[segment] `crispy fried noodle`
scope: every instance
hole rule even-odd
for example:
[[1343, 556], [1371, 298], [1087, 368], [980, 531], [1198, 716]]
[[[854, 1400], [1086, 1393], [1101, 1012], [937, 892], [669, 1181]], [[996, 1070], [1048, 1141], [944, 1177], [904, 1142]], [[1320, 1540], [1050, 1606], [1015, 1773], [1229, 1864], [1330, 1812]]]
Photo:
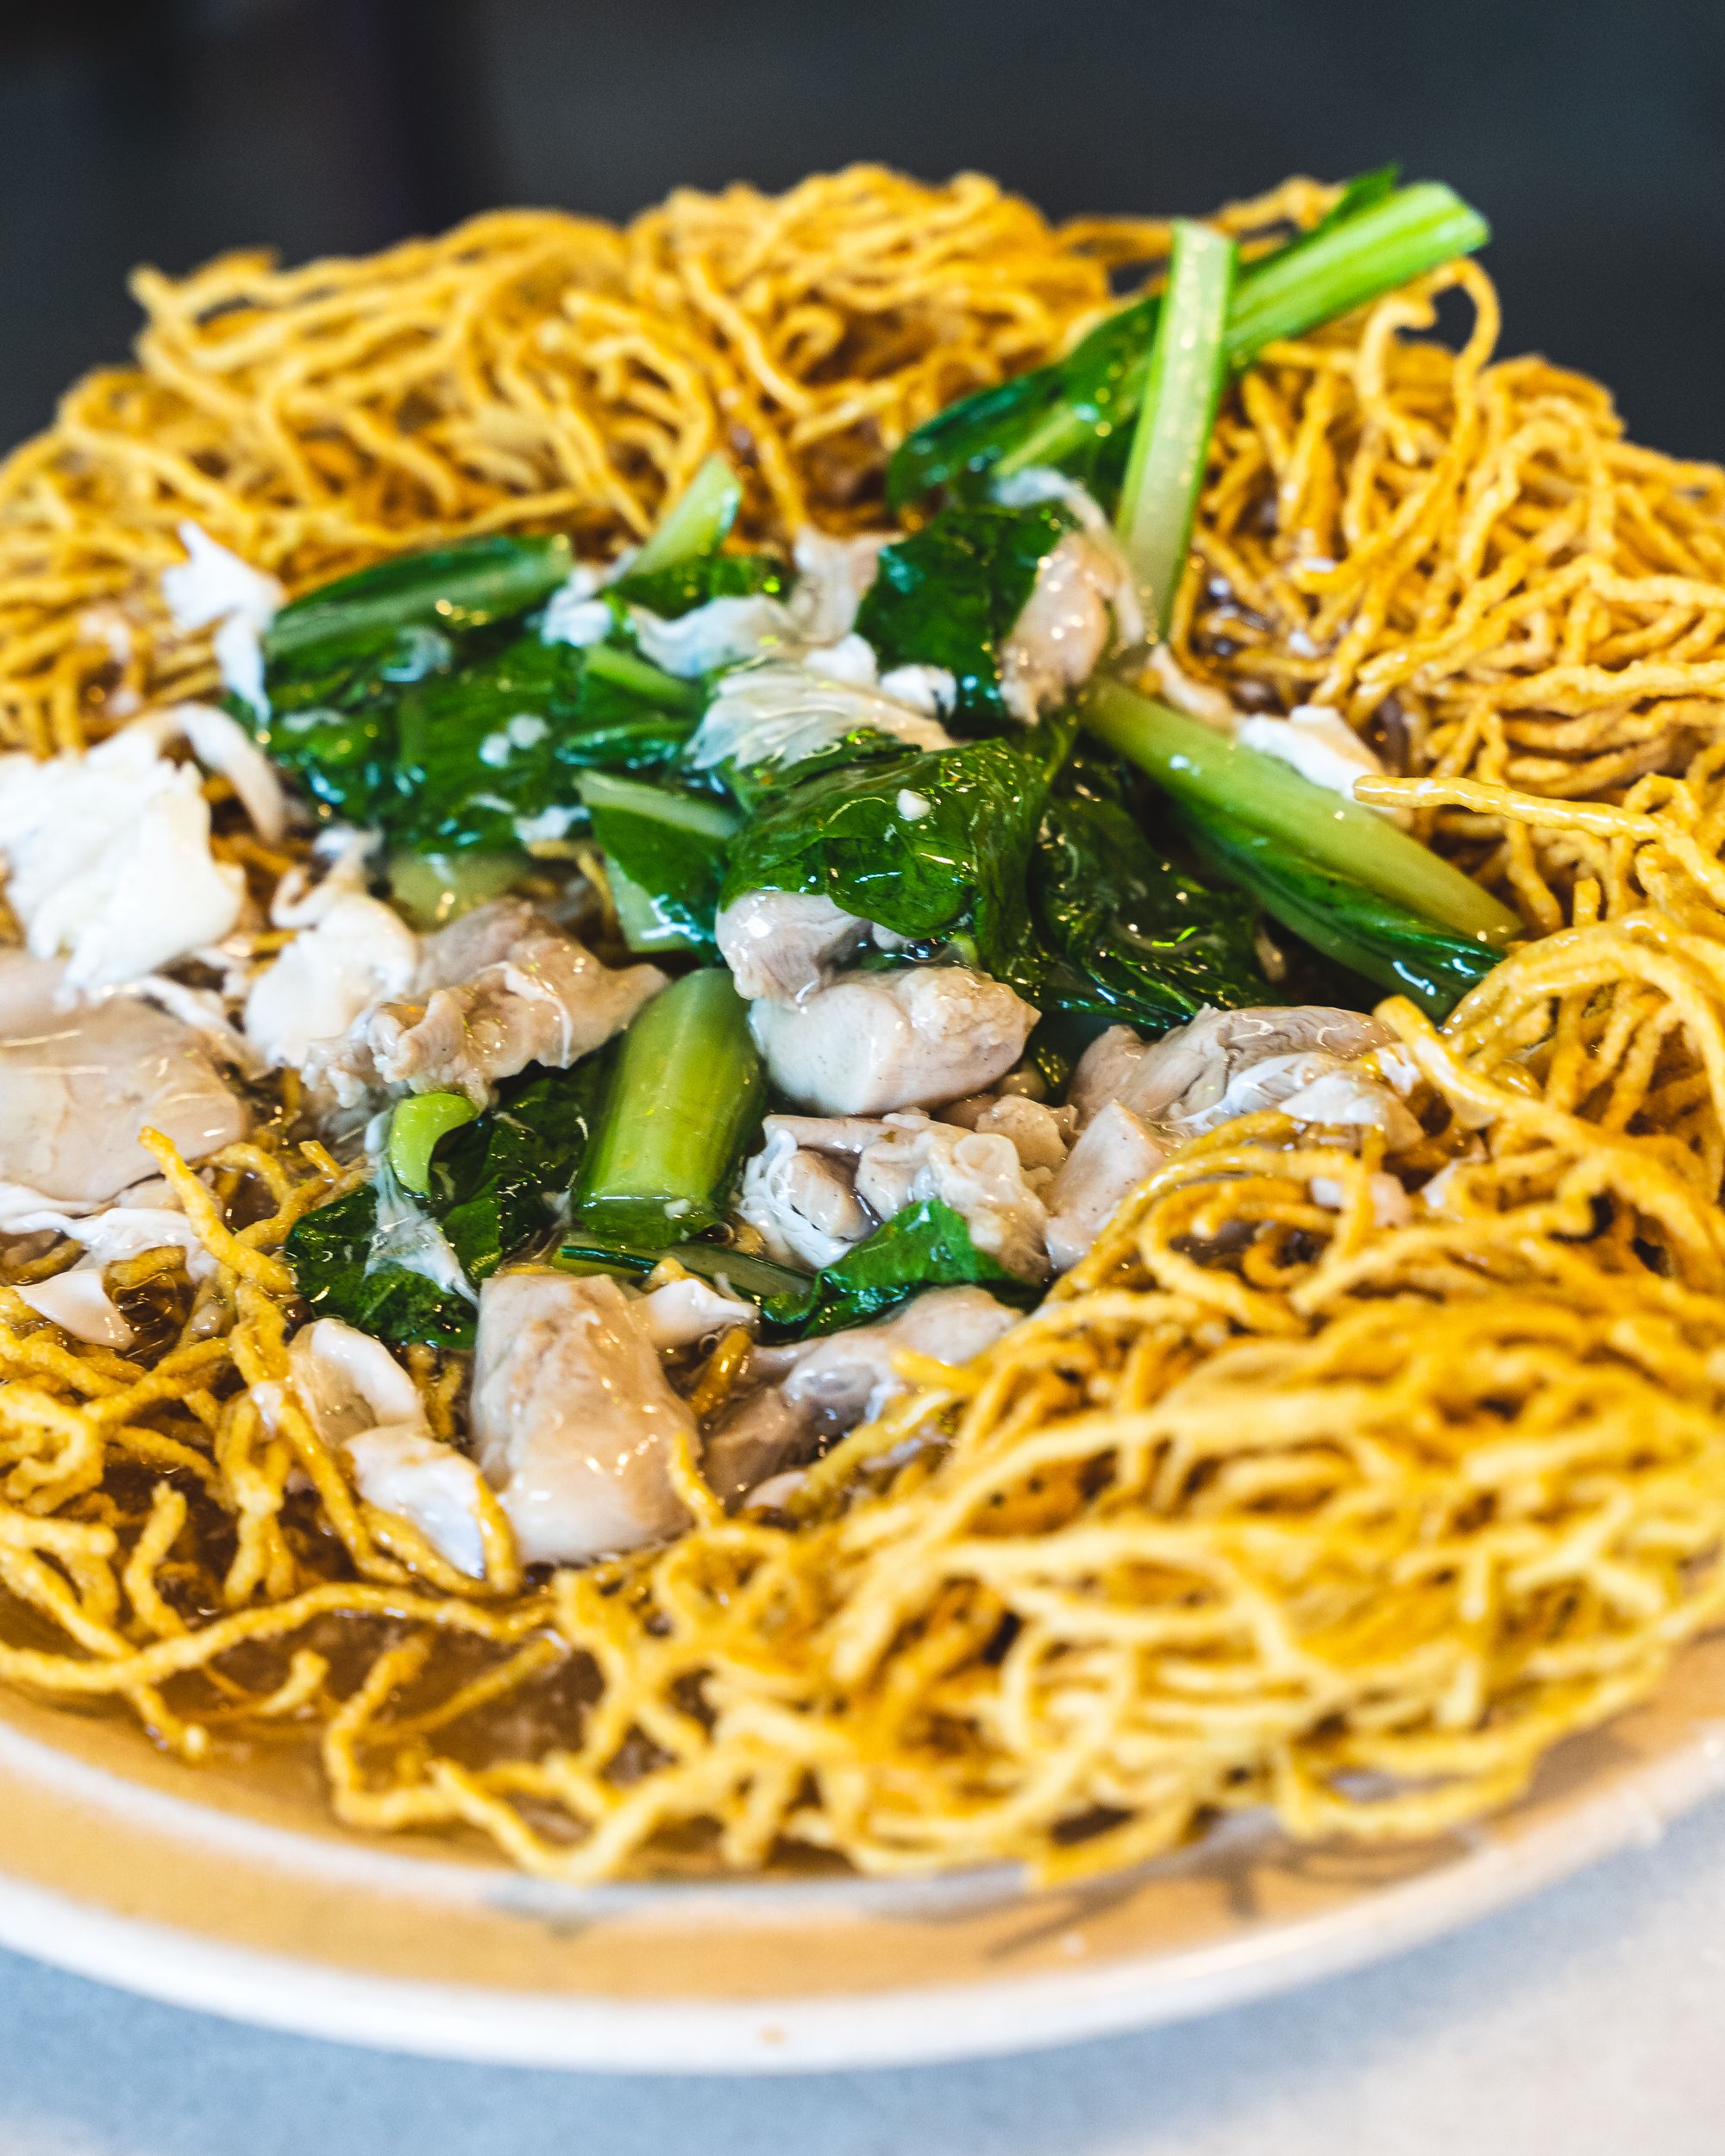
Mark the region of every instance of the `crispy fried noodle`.
[[[287, 1384], [286, 1338], [300, 1313], [280, 1243], [349, 1173], [280, 1121], [193, 1172], [153, 1141], [215, 1269], [194, 1288], [172, 1250], [109, 1269], [141, 1343], [131, 1354], [72, 1343], [15, 1291], [66, 1257], [34, 1256], [0, 1293], [0, 1677], [46, 1700], [122, 1702], [186, 1759], [273, 1736], [319, 1741], [340, 1817], [379, 1830], [467, 1826], [531, 1871], [570, 1880], [819, 1850], [875, 1873], [1010, 1858], [1057, 1877], [1162, 1852], [1224, 1809], [1267, 1804], [1297, 1834], [1417, 1835], [1512, 1797], [1549, 1744], [1634, 1702], [1725, 1601], [1725, 473], [1630, 446], [1602, 387], [1536, 359], [1493, 360], [1498, 309], [1484, 273], [1463, 264], [1259, 360], [1226, 402], [1170, 642], [1187, 681], [1258, 710], [1338, 705], [1398, 774], [1376, 788], [1520, 910], [1529, 936], [1437, 1029], [1402, 1000], [1382, 1009], [1416, 1072], [1414, 1144], [1251, 1114], [1178, 1149], [1040, 1307], [969, 1367], [920, 1366], [914, 1388], [811, 1470], [786, 1515], [727, 1516], [685, 1457], [677, 1474], [695, 1526], [677, 1542], [585, 1570], [524, 1576], [493, 1505], [483, 1588], [360, 1494]], [[0, 473], [0, 692], [9, 742], [47, 753], [213, 680], [207, 641], [171, 629], [156, 593], [187, 517], [293, 589], [451, 534], [563, 526], [596, 551], [640, 536], [716, 444], [737, 461], [751, 533], [866, 524], [893, 445], [952, 398], [1063, 351], [1109, 307], [1111, 273], [1159, 261], [1167, 229], [1124, 221], [1057, 229], [979, 178], [932, 189], [862, 168], [774, 197], [680, 192], [624, 231], [557, 214], [501, 213], [373, 258], [289, 270], [235, 254], [177, 282], [145, 271], [136, 365], [91, 375]], [[427, 1349], [413, 1363], [434, 1434], [452, 1429], [460, 1369]], [[1326, 192], [1301, 182], [1226, 222], [1315, 216]], [[1446, 290], [1472, 310], [1458, 343], [1429, 334]]]

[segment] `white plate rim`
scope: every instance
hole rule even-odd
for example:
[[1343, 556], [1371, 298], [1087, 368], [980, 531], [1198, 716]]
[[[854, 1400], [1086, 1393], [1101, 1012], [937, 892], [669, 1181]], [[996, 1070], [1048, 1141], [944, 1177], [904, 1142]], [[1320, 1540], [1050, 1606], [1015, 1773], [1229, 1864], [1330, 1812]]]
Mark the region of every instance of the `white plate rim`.
[[[1725, 1735], [1707, 1733], [1585, 1795], [1509, 1840], [1482, 1834], [1458, 1861], [1262, 1934], [994, 1982], [743, 2002], [674, 1998], [636, 2002], [352, 1973], [317, 1962], [225, 1944], [86, 1902], [0, 1872], [0, 1946], [78, 1975], [183, 2009], [305, 2037], [470, 2063], [668, 2075], [750, 2075], [929, 2065], [1045, 2049], [1205, 2015], [1358, 1968], [1459, 1928], [1624, 1849], [1655, 1840], [1667, 1821], [1725, 1788]], [[137, 1789], [99, 1769], [63, 1760], [86, 1796], [107, 1782], [114, 1802], [136, 1802]], [[735, 1895], [822, 1896], [823, 1889], [754, 1883], [718, 1890], [717, 1910]], [[360, 1843], [350, 1852], [356, 1865], [420, 1867], [420, 1859], [384, 1854]], [[598, 1891], [633, 1896], [691, 1892], [669, 1885]], [[210, 1824], [206, 1808], [168, 1797], [172, 1809]], [[313, 1868], [324, 1869], [329, 1850], [306, 1840]], [[869, 1895], [872, 1883], [839, 1882], [844, 1896]]]

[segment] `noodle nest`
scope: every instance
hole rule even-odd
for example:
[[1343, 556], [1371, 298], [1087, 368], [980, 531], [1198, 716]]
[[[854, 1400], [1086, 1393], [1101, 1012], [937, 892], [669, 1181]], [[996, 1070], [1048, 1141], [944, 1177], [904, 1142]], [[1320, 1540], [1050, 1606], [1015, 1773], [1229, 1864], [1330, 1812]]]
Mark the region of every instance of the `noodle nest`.
[[[70, 1343], [14, 1292], [69, 1254], [15, 1263], [0, 1294], [0, 1678], [51, 1701], [121, 1702], [189, 1761], [235, 1743], [319, 1742], [339, 1816], [369, 1829], [468, 1827], [530, 1871], [571, 1880], [823, 1853], [878, 1874], [1009, 1858], [1051, 1878], [1154, 1856], [1226, 1810], [1267, 1805], [1298, 1835], [1419, 1836], [1512, 1799], [1549, 1745], [1633, 1703], [1725, 1601], [1725, 473], [1628, 445], [1603, 390], [1538, 360], [1494, 360], [1497, 304], [1482, 270], [1458, 265], [1307, 342], [1270, 347], [1225, 404], [1171, 642], [1181, 694], [1267, 709], [1338, 705], [1399, 774], [1377, 789], [1521, 909], [1529, 935], [1438, 1030], [1400, 1000], [1382, 1007], [1418, 1078], [1414, 1145], [1251, 1115], [1176, 1152], [1038, 1310], [965, 1369], [912, 1364], [913, 1390], [817, 1464], [783, 1515], [727, 1517], [686, 1457], [678, 1481], [697, 1524], [674, 1545], [587, 1570], [524, 1578], [494, 1517], [487, 1587], [455, 1574], [405, 1521], [363, 1503], [287, 1386], [286, 1338], [300, 1314], [280, 1244], [352, 1176], [282, 1116], [193, 1172], [150, 1141], [216, 1264], [195, 1291], [176, 1251], [110, 1267], [108, 1283], [147, 1344], [135, 1359]], [[903, 433], [959, 394], [1063, 351], [1107, 308], [1115, 271], [1156, 272], [1166, 227], [1101, 219], [1062, 229], [974, 176], [934, 189], [862, 167], [769, 197], [681, 193], [624, 230], [551, 214], [501, 213], [368, 260], [288, 270], [231, 255], [178, 283], [143, 272], [137, 365], [91, 376], [0, 472], [0, 716], [13, 745], [75, 748], [144, 706], [213, 680], [206, 642], [171, 631], [156, 589], [187, 517], [294, 588], [461, 531], [566, 526], [592, 551], [635, 538], [715, 445], [744, 471], [751, 533], [878, 522], [881, 465]], [[1329, 192], [1303, 181], [1223, 214], [1239, 233], [1320, 213]], [[432, 1430], [456, 1432], [460, 1364], [412, 1352]], [[1427, 334], [1450, 287], [1473, 310], [1458, 345]]]

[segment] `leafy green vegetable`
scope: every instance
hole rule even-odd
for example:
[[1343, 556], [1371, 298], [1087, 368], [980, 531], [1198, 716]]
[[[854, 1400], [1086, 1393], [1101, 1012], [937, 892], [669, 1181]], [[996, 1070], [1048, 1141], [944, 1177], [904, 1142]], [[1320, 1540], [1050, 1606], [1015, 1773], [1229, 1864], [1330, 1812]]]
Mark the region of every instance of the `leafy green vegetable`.
[[1226, 373], [1227, 315], [1237, 258], [1233, 243], [1208, 228], [1183, 220], [1176, 222], [1169, 274], [1125, 478], [1117, 521], [1121, 543], [1144, 600], [1152, 636], [1164, 633], [1188, 553], [1192, 524]]
[[583, 651], [527, 634], [473, 666], [427, 678], [404, 692], [398, 710], [397, 805], [388, 818], [393, 837], [423, 851], [506, 848], [549, 834], [543, 820], [566, 810], [565, 824], [581, 821], [576, 774], [592, 769], [641, 770], [661, 767], [676, 756], [691, 727], [689, 716], [664, 710], [594, 670]]
[[[600, 1055], [565, 1071], [532, 1070], [505, 1084], [493, 1109], [435, 1142], [423, 1213], [438, 1225], [469, 1281], [476, 1285], [546, 1229], [584, 1156], [609, 1061]], [[389, 1341], [424, 1340], [455, 1348], [473, 1345], [474, 1310], [466, 1296], [390, 1259], [378, 1232], [378, 1186], [372, 1182], [302, 1218], [284, 1245], [301, 1294], [319, 1316], [335, 1316]]]
[[946, 668], [957, 682], [959, 713], [996, 721], [1007, 716], [1001, 699], [1000, 653], [1034, 586], [1039, 565], [1074, 524], [1070, 512], [1051, 502], [1014, 510], [988, 505], [956, 506], [942, 511], [922, 530], [883, 548], [875, 576], [857, 612], [856, 630], [874, 646], [883, 670], [908, 662]]
[[1442, 1020], [1462, 994], [1498, 963], [1502, 951], [1443, 927], [1387, 899], [1354, 879], [1300, 860], [1276, 839], [1229, 816], [1187, 805], [1180, 813], [1204, 859], [1252, 894], [1267, 912], [1327, 956], [1380, 987], [1408, 995], [1434, 1020]]
[[334, 1317], [387, 1342], [422, 1341], [450, 1348], [471, 1348], [474, 1335], [474, 1308], [467, 1299], [422, 1273], [388, 1261], [379, 1244], [376, 1187], [369, 1183], [304, 1216], [292, 1230], [283, 1250], [301, 1293], [317, 1317]]
[[493, 854], [467, 850], [449, 854], [402, 851], [391, 855], [387, 868], [392, 901], [414, 928], [425, 932], [446, 924], [509, 891], [532, 866], [526, 854], [515, 851]]
[[609, 589], [620, 599], [643, 607], [664, 618], [674, 618], [715, 599], [760, 595], [781, 596], [794, 580], [783, 561], [763, 554], [731, 553], [696, 557], [648, 573], [634, 568]]
[[599, 773], [589, 773], [580, 781], [581, 797], [589, 813], [594, 837], [606, 856], [614, 902], [630, 950], [712, 953], [714, 916], [731, 839], [740, 821], [735, 812], [717, 799]]
[[1064, 785], [1048, 805], [1031, 867], [1031, 937], [1019, 950], [983, 951], [984, 962], [1045, 1012], [1090, 1014], [1157, 1032], [1187, 1022], [1207, 1006], [1239, 1007], [1269, 1000], [1269, 989], [1256, 955], [1251, 907], [1232, 891], [1214, 889], [1176, 868], [1155, 849], [1123, 801]]
[[766, 1087], [760, 1057], [750, 1033], [746, 1008], [723, 967], [686, 975], [643, 1008], [623, 1037], [601, 1115], [585, 1158], [575, 1200], [583, 1229], [607, 1240], [662, 1250], [715, 1226], [724, 1219], [744, 1150], [760, 1123]]
[[[1119, 485], [1162, 303], [1150, 294], [1106, 318], [1062, 360], [950, 406], [901, 442], [888, 467], [887, 497], [894, 510], [943, 487], [973, 487], [985, 473], [1053, 465], [1083, 480], [1102, 499]], [[1432, 182], [1396, 189], [1379, 172], [1352, 183], [1322, 225], [1240, 271], [1228, 319], [1228, 362], [1243, 367], [1270, 341], [1305, 332], [1484, 243], [1490, 232], [1483, 219], [1447, 188]]]
[[827, 1333], [883, 1316], [924, 1288], [938, 1286], [979, 1284], [1009, 1301], [1030, 1302], [1038, 1291], [976, 1248], [963, 1217], [941, 1200], [932, 1199], [906, 1207], [818, 1275], [816, 1297], [802, 1328], [806, 1335]]
[[541, 603], [570, 574], [573, 561], [568, 539], [560, 534], [533, 537], [489, 536], [389, 561], [330, 582], [291, 602], [278, 612], [263, 640], [267, 667], [272, 675], [289, 667], [305, 673], [370, 662], [395, 645], [400, 632], [418, 625], [459, 633], [507, 620]]
[[1058, 717], [1013, 734], [932, 752], [902, 751], [786, 783], [733, 843], [722, 904], [760, 887], [825, 895], [847, 911], [919, 943], [973, 927], [983, 950], [1019, 949], [1027, 935], [1026, 875], [1051, 780], [1072, 745], [1073, 722]]

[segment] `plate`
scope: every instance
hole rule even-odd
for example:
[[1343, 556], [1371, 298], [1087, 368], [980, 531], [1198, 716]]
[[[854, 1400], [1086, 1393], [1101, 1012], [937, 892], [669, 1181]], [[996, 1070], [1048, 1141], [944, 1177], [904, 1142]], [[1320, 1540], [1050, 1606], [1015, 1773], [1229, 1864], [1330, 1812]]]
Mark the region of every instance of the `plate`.
[[1079, 1887], [1036, 1893], [1006, 1869], [911, 1883], [831, 1878], [567, 1889], [533, 1881], [448, 1843], [354, 1837], [329, 1821], [310, 1762], [296, 1756], [192, 1771], [158, 1754], [127, 1723], [9, 1699], [0, 1703], [0, 1943], [60, 1966], [172, 2002], [281, 2029], [442, 2057], [572, 2068], [737, 2074], [927, 2062], [1031, 2049], [1201, 2014], [1368, 1963], [1463, 1924], [1626, 1846], [1656, 1839], [1666, 1820], [1725, 1785], [1725, 1638], [1687, 1651], [1657, 1697], [1640, 1710], [1557, 1750], [1527, 1799], [1483, 1827], [1410, 1849], [1294, 1846], [1263, 1820], [1245, 1815], [1176, 1858]]

